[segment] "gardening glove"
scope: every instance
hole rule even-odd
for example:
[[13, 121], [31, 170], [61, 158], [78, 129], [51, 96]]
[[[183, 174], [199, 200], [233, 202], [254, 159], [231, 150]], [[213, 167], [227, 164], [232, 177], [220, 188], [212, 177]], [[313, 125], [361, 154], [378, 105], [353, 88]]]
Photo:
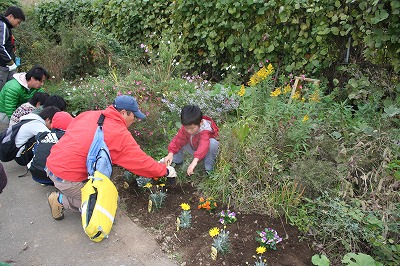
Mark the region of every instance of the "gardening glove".
[[173, 178], [177, 177], [177, 174], [175, 169], [173, 169], [175, 168], [171, 166], [167, 166], [167, 173], [166, 177], [173, 177]]
[[12, 71], [17, 69], [17, 65], [14, 63], [11, 65], [7, 66], [10, 72], [11, 71]]

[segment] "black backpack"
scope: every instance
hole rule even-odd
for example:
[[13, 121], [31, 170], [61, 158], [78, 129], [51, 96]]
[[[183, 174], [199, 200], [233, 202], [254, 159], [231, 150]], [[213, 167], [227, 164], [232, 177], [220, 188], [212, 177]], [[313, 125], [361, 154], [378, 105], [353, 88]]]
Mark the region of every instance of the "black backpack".
[[[0, 134], [0, 160], [3, 162], [7, 162], [17, 158], [16, 157], [16, 156], [20, 148], [21, 147], [17, 148], [15, 144], [15, 139], [18, 132], [21, 126], [26, 123], [30, 121], [32, 121], [32, 119], [26, 119], [28, 120], [23, 120], [20, 122], [10, 127], [1, 133]], [[26, 153], [27, 156], [28, 155], [30, 146], [31, 146], [29, 142], [33, 143], [34, 141], [34, 136], [32, 140], [32, 137], [25, 145], [25, 150], [23, 153], [24, 157]], [[32, 155], [31, 159], [33, 157], [33, 153]], [[26, 160], [28, 159], [24, 159], [24, 161]]]
[[49, 132], [42, 132], [37, 134], [35, 138], [36, 142], [34, 150], [34, 156], [30, 165], [29, 169], [32, 174], [32, 177], [36, 178], [39, 183], [41, 180], [47, 183], [53, 182], [48, 178], [44, 169], [46, 164], [47, 157], [49, 156], [51, 149], [65, 133], [65, 131], [57, 129], [53, 129]]

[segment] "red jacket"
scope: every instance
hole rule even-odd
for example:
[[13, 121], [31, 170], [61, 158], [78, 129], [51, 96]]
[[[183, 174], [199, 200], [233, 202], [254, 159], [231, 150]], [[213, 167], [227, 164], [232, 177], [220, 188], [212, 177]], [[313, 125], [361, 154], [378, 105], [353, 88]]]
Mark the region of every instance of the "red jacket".
[[194, 158], [201, 160], [207, 155], [209, 148], [210, 138], [218, 139], [218, 128], [215, 122], [210, 118], [206, 116], [203, 116], [203, 123], [200, 127], [200, 129], [198, 133], [192, 136], [185, 130], [184, 126], [181, 127], [178, 132], [175, 136], [171, 141], [168, 147], [168, 152], [175, 154], [184, 146], [190, 143], [191, 147], [195, 150], [194, 154]]
[[51, 152], [47, 160], [46, 166], [58, 177], [65, 180], [80, 182], [86, 180], [88, 177], [86, 165], [86, 158], [96, 130], [99, 117], [102, 112], [105, 116], [103, 128], [104, 132], [104, 138], [110, 152], [112, 163], [120, 166], [134, 173], [135, 174], [151, 178], [165, 176], [166, 172], [166, 165], [159, 163], [145, 153], [136, 142], [126, 127], [125, 121], [119, 112], [113, 106], [109, 106], [106, 110], [100, 111], [88, 111], [81, 114], [76, 117], [69, 126], [64, 136], [52, 147]]

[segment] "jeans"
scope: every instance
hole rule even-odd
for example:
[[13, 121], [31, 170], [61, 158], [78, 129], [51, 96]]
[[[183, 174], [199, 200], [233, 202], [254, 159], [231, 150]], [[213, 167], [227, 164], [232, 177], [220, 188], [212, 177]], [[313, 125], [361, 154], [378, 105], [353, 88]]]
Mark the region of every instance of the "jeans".
[[[204, 159], [205, 169], [207, 171], [212, 171], [215, 163], [216, 158], [218, 151], [219, 141], [213, 138], [210, 139], [210, 144], [208, 152]], [[177, 164], [183, 163], [184, 157], [184, 151], [187, 151], [189, 154], [194, 155], [195, 150], [192, 148], [190, 144], [187, 144], [173, 156], [173, 162]]]

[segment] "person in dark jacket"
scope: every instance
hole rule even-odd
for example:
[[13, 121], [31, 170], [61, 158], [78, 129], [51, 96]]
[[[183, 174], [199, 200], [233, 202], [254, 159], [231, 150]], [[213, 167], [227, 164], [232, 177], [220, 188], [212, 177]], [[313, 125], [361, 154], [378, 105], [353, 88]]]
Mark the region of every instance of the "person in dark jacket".
[[71, 122], [72, 122], [73, 118], [69, 113], [65, 112], [57, 112], [53, 117], [51, 125], [51, 131], [38, 133], [36, 137], [36, 144], [34, 150], [34, 156], [28, 167], [32, 175], [32, 179], [37, 182], [44, 185], [54, 185], [53, 181], [49, 179], [44, 169], [46, 164], [47, 157], [49, 156], [51, 148], [54, 146], [65, 133], [65, 131]]
[[12, 28], [18, 27], [22, 21], [25, 21], [25, 17], [24, 13], [21, 8], [15, 6], [11, 6], [5, 11], [4, 15], [0, 15], [0, 79], [0, 92], [3, 87], [7, 81], [11, 80], [16, 71], [17, 67], [15, 60], [15, 41], [12, 32]]

